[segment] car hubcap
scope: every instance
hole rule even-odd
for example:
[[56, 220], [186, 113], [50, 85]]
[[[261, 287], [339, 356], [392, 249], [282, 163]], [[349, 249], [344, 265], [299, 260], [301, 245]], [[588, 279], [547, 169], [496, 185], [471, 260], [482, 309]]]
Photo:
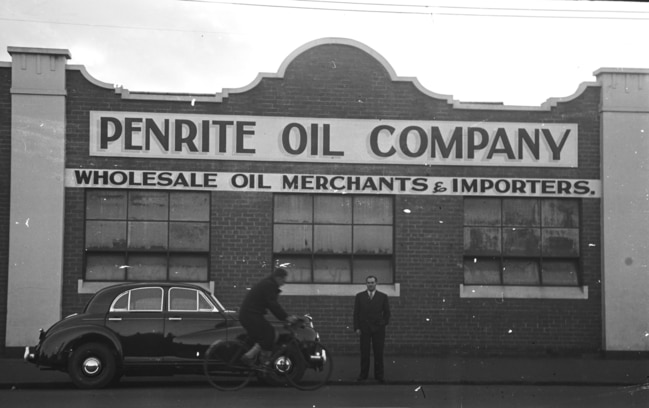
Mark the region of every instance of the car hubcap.
[[83, 362], [82, 367], [84, 374], [91, 376], [97, 375], [101, 370], [102, 366], [100, 360], [95, 357], [89, 357]]
[[282, 356], [275, 360], [275, 368], [278, 372], [282, 373], [286, 373], [290, 371], [293, 365], [291, 359], [285, 356]]

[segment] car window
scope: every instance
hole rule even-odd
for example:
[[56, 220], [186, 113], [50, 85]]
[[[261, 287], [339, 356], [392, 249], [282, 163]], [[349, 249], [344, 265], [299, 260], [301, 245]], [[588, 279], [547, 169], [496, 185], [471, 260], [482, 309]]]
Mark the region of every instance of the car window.
[[162, 306], [163, 292], [162, 288], [138, 288], [130, 291], [129, 307], [129, 311], [162, 311]]
[[205, 294], [199, 293], [200, 294], [199, 299], [199, 311], [214, 311], [215, 309], [214, 307], [204, 295]]
[[198, 290], [182, 288], [172, 288], [169, 292], [169, 311], [212, 311], [214, 308], [204, 295]]
[[128, 307], [129, 291], [123, 293], [119, 296], [116, 299], [113, 303], [110, 309], [112, 311], [127, 311]]
[[109, 311], [162, 311], [162, 305], [163, 293], [162, 288], [156, 287], [150, 288], [140, 288], [130, 290], [119, 295], [113, 302]]

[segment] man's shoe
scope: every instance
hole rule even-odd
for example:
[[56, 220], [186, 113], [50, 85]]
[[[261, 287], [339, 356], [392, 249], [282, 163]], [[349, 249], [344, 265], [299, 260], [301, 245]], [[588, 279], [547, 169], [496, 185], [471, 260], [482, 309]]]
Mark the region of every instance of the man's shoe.
[[361, 383], [365, 382], [366, 381], [368, 380], [366, 379], [368, 378], [359, 376], [356, 380], [356, 382]]
[[376, 379], [378, 383], [383, 384], [385, 384], [385, 382], [384, 378], [378, 378]]

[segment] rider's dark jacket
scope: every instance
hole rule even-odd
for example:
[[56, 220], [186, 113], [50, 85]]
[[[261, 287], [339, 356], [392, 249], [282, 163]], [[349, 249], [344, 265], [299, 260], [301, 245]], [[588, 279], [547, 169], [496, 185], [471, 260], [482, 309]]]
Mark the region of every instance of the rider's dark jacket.
[[280, 291], [279, 286], [274, 278], [271, 276], [262, 280], [252, 288], [245, 298], [241, 306], [239, 316], [240, 323], [246, 330], [251, 340], [260, 344], [261, 349], [271, 351], [273, 346], [275, 337], [275, 332], [272, 326], [264, 317], [268, 309], [280, 320], [285, 320], [288, 315], [278, 303], [278, 298]]
[[263, 279], [254, 286], [245, 297], [240, 309], [240, 315], [247, 314], [252, 314], [261, 316], [265, 315], [268, 309], [274, 316], [280, 320], [285, 320], [288, 315], [278, 302], [278, 297], [281, 292], [277, 283], [273, 277], [271, 276]]

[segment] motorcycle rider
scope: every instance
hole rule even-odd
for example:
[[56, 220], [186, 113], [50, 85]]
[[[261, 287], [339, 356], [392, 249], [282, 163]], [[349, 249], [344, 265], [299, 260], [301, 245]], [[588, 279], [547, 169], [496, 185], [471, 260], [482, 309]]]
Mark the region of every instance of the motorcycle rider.
[[239, 317], [241, 325], [245, 328], [249, 336], [254, 343], [253, 347], [242, 356], [242, 361], [249, 364], [253, 363], [258, 355], [261, 364], [268, 364], [270, 359], [275, 341], [275, 331], [273, 327], [264, 317], [268, 310], [279, 320], [294, 323], [298, 320], [296, 316], [289, 316], [278, 302], [278, 297], [281, 292], [280, 287], [284, 285], [288, 274], [284, 268], [276, 268], [271, 275], [261, 280], [248, 292], [241, 305]]

